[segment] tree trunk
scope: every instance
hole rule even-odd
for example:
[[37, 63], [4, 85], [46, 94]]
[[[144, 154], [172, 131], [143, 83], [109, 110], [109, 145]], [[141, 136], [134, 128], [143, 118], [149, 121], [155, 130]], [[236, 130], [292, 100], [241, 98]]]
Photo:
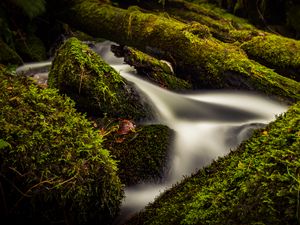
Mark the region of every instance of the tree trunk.
[[160, 16], [150, 13], [143, 13], [135, 8], [127, 10], [104, 4], [100, 4], [96, 1], [91, 0], [87, 1], [78, 1], [62, 14], [63, 19], [74, 27], [94, 36], [105, 38], [116, 42], [120, 44], [126, 44], [160, 57], [169, 61], [173, 64], [176, 74], [185, 79], [192, 81], [195, 88], [236, 89], [249, 90], [261, 92], [267, 95], [276, 97], [288, 103], [296, 102], [300, 97], [300, 87], [299, 83], [291, 79], [286, 78], [278, 74], [272, 70], [248, 58], [245, 52], [240, 48], [234, 45], [221, 42], [213, 38], [207, 26], [202, 25], [198, 23], [186, 24], [173, 19]]

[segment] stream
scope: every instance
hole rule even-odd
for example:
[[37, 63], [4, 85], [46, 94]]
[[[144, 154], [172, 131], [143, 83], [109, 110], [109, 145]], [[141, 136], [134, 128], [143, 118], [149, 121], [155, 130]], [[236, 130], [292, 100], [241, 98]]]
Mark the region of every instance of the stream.
[[[170, 162], [162, 183], [145, 183], [125, 188], [125, 198], [122, 204], [119, 217], [114, 221], [114, 225], [122, 224], [125, 221], [132, 215], [142, 209], [149, 203], [153, 201], [158, 195], [176, 183], [210, 163], [217, 158], [225, 155], [235, 148], [244, 140], [250, 137], [253, 129], [264, 127], [278, 115], [286, 111], [287, 106], [257, 93], [232, 90], [222, 90], [216, 91], [212, 90], [192, 92], [181, 94], [166, 90], [136, 76], [136, 71], [128, 65], [125, 65], [122, 58], [116, 58], [110, 50], [110, 46], [113, 42], [106, 41], [104, 42], [95, 44], [91, 47], [125, 79], [133, 83], [140, 92], [145, 95], [152, 101], [154, 109], [157, 113], [157, 117], [155, 121], [149, 121], [149, 123], [157, 123], [166, 125], [175, 131], [176, 134], [170, 150]], [[43, 63], [31, 63], [17, 68], [17, 73], [25, 72], [29, 75], [35, 77], [41, 83], [47, 83], [48, 68], [51, 64], [51, 60]], [[33, 71], [31, 74], [27, 71]]]

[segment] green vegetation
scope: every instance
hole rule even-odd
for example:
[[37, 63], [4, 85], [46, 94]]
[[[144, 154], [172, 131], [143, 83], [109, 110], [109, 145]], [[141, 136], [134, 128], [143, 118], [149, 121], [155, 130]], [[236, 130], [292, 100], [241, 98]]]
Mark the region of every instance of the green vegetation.
[[123, 194], [123, 188], [117, 174], [117, 164], [108, 151], [103, 148], [103, 136], [94, 130], [90, 122], [81, 114], [75, 110], [74, 103], [70, 98], [60, 96], [55, 89], [41, 89], [33, 82], [25, 77], [11, 75], [1, 66], [0, 75], [0, 109], [0, 177], [1, 191], [0, 198], [5, 200], [0, 203], [0, 207], [4, 207], [3, 215], [8, 216], [11, 223], [17, 218], [22, 221], [27, 218], [31, 222], [42, 224], [63, 221], [67, 224], [75, 224], [98, 223], [107, 223], [117, 214]]
[[169, 154], [170, 145], [174, 137], [174, 132], [164, 125], [140, 125], [129, 132], [122, 132], [122, 124], [124, 127], [124, 121], [120, 121], [118, 124], [114, 125], [108, 129], [118, 128], [105, 137], [104, 145], [118, 161], [119, 171], [119, 176], [123, 183], [127, 185], [136, 184], [145, 181], [149, 181], [153, 180], [156, 181], [161, 179], [167, 165], [167, 161]]
[[91, 49], [76, 38], [69, 38], [57, 52], [50, 71], [48, 83], [50, 87], [58, 88], [60, 92], [66, 94], [76, 101], [76, 106], [79, 110], [87, 113], [95, 117], [102, 117], [105, 115], [116, 118], [120, 117], [141, 120], [151, 115], [151, 111], [146, 105], [141, 103], [140, 97], [135, 90], [131, 88], [129, 83], [128, 83], [112, 68], [107, 64], [93, 51]]
[[298, 224], [300, 220], [299, 211], [300, 176], [299, 172], [300, 164], [300, 154], [299, 150], [300, 142], [300, 102], [289, 108], [287, 112], [279, 116], [265, 128], [256, 131], [249, 140], [244, 141], [236, 150], [230, 152], [230, 154], [215, 161], [210, 165], [200, 170], [195, 174], [179, 183], [156, 199], [156, 201], [148, 205], [145, 210], [125, 224], [148, 224], [164, 225], [173, 224], [284, 224]]

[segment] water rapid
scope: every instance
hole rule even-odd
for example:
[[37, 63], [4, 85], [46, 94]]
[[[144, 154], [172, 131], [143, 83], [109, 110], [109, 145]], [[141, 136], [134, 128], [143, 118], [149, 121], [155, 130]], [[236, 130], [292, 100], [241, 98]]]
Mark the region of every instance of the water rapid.
[[[235, 148], [244, 140], [250, 136], [253, 129], [263, 127], [278, 115], [286, 111], [287, 106], [263, 96], [253, 92], [227, 91], [205, 91], [186, 94], [180, 94], [168, 91], [138, 77], [134, 69], [124, 63], [122, 58], [116, 58], [110, 50], [111, 42], [105, 42], [94, 45], [93, 48], [102, 58], [114, 68], [127, 80], [134, 83], [139, 91], [148, 97], [152, 102], [158, 115], [155, 121], [148, 121], [154, 123], [165, 124], [175, 131], [176, 136], [170, 150], [170, 162], [163, 183], [146, 183], [125, 188], [125, 198], [122, 204], [120, 216], [116, 219], [115, 224], [121, 224], [131, 215], [144, 207], [162, 192], [186, 176], [190, 175], [219, 157], [227, 154], [230, 150]], [[43, 78], [45, 81], [45, 72], [43, 72]], [[49, 65], [49, 61], [44, 65]], [[23, 67], [19, 71], [25, 70]]]

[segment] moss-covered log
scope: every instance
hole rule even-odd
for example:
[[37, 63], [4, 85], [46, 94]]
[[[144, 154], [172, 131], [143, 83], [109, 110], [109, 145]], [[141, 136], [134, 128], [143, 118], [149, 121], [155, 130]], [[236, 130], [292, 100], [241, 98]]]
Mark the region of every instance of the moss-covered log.
[[142, 211], [126, 223], [127, 225], [158, 224], [164, 225], [183, 224], [195, 225], [218, 224], [273, 224], [290, 225], [299, 223], [299, 204], [300, 178], [299, 174], [300, 162], [300, 153], [299, 149], [300, 143], [300, 103], [298, 102], [285, 113], [279, 117], [265, 128], [255, 131], [251, 138], [243, 142], [237, 149], [226, 156], [218, 159], [208, 166], [200, 170], [195, 174], [187, 178], [164, 193]]
[[[156, 53], [174, 65], [176, 73], [189, 80], [191, 80], [194, 86], [204, 88], [234, 88], [258, 91], [270, 96], [275, 96], [289, 103], [294, 102], [300, 98], [299, 92], [300, 88], [299, 82], [280, 76], [272, 70], [261, 65], [249, 59], [243, 50], [233, 45], [224, 43], [212, 38], [208, 28], [200, 24], [195, 27], [172, 19], [148, 13], [143, 13], [137, 10], [126, 10], [107, 5], [98, 4], [97, 1], [90, 0], [88, 1], [79, 1], [69, 9], [63, 13], [64, 20], [67, 21], [77, 28], [95, 36], [106, 38], [121, 44], [132, 46], [144, 51]], [[100, 23], [95, 21], [103, 21]]]
[[192, 88], [192, 85], [186, 81], [175, 76], [173, 73], [172, 65], [167, 61], [159, 60], [153, 57], [134, 48], [126, 46], [118, 46], [112, 45], [112, 51], [119, 57], [124, 57], [124, 61], [128, 64], [132, 66], [137, 70], [137, 74], [150, 81], [157, 84], [161, 87], [176, 91], [190, 89]]
[[55, 223], [66, 224], [96, 224], [101, 222], [108, 224], [117, 213], [123, 194], [123, 188], [117, 174], [117, 164], [108, 151], [103, 148], [103, 136], [94, 130], [90, 122], [81, 114], [75, 110], [73, 101], [69, 98], [60, 96], [56, 89], [41, 89], [30, 80], [23, 76], [10, 75], [1, 67], [0, 74], [0, 106], [1, 110], [0, 115], [0, 203], [0, 218], [2, 224], [51, 224]]
[[[207, 26], [214, 37], [224, 42], [233, 43], [243, 49], [247, 54], [251, 58], [287, 77], [300, 81], [300, 41], [267, 32], [257, 28], [244, 19], [235, 16], [211, 4], [204, 3], [196, 4], [191, 3], [181, 0], [173, 0], [168, 2], [163, 9], [160, 7], [154, 9], [158, 10], [162, 10], [175, 18], [187, 23], [196, 22]], [[150, 5], [145, 5], [150, 9]]]
[[147, 181], [157, 181], [161, 180], [168, 163], [167, 163], [170, 147], [174, 137], [174, 131], [163, 125], [139, 125], [128, 130], [132, 125], [132, 121], [126, 120], [122, 120], [112, 124], [107, 130], [112, 130], [105, 138], [104, 145], [116, 158], [118, 160], [119, 176], [122, 182], [127, 185], [131, 185]]
[[76, 38], [71, 38], [65, 42], [57, 52], [52, 64], [49, 75], [48, 83], [49, 87], [59, 88], [60, 92], [66, 94], [76, 101], [76, 106], [79, 110], [87, 113], [95, 117], [103, 117], [105, 116], [117, 118], [123, 118], [139, 120], [145, 119], [151, 117], [151, 110], [144, 101], [142, 104], [142, 99], [135, 89], [112, 68], [107, 64], [93, 51], [91, 49]]

